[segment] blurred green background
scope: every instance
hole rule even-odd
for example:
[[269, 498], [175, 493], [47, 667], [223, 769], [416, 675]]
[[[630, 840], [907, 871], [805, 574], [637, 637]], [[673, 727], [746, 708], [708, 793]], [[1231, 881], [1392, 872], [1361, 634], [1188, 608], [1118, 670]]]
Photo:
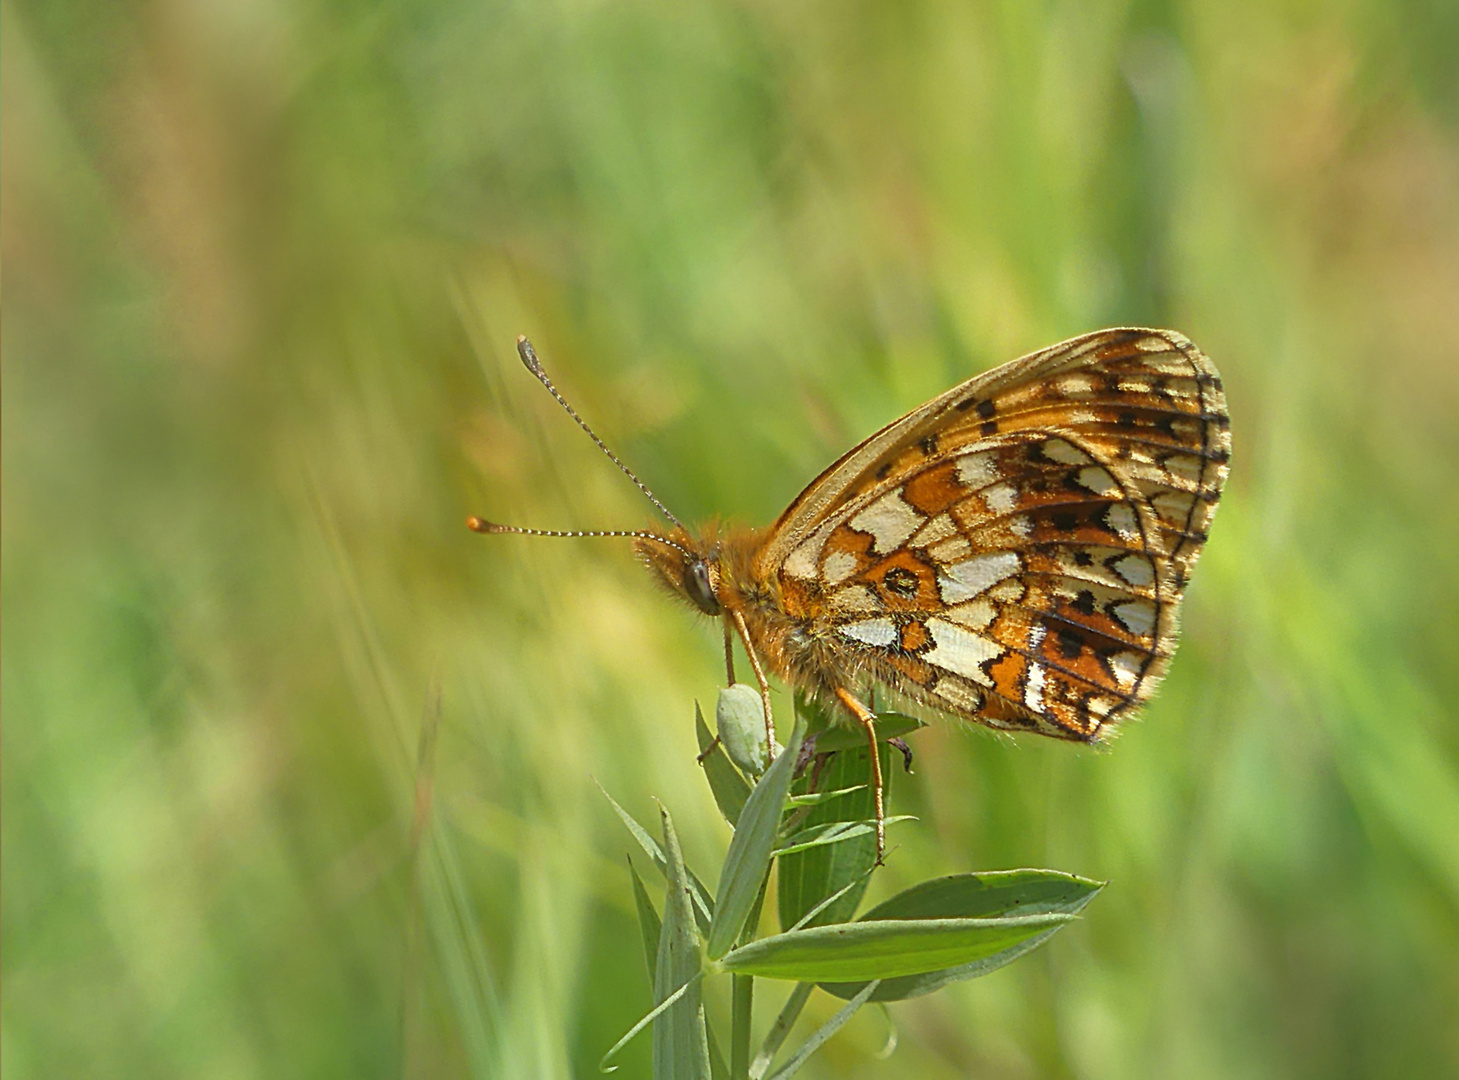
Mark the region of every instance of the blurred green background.
[[[807, 1068], [814, 1077], [1434, 1077], [1459, 1073], [1459, 156], [1459, 7], [1444, 0], [919, 3], [391, 2], [3, 0], [3, 1067], [7, 1077], [580, 1077], [649, 1004], [623, 853], [631, 846], [591, 778], [648, 821], [658, 795], [674, 809], [691, 863], [711, 876], [727, 837], [693, 761], [692, 709], [722, 678], [714, 627], [657, 593], [622, 542], [478, 538], [463, 527], [468, 512], [543, 527], [641, 527], [653, 513], [517, 364], [513, 337], [529, 332], [563, 389], [680, 516], [767, 523], [826, 463], [868, 432], [969, 374], [1078, 332], [1118, 323], [1176, 327], [1203, 346], [1226, 377], [1236, 450], [1232, 481], [1186, 606], [1184, 643], [1161, 695], [1108, 754], [933, 725], [891, 810], [916, 815], [872, 898], [933, 873], [1044, 865], [1113, 881], [1084, 919], [1026, 962], [891, 1011], [901, 1046], [881, 1061], [888, 1020], [868, 1009]], [[626, 1075], [647, 1075], [647, 1040], [629, 1051]], [[786, 990], [762, 983], [764, 1020]], [[835, 1009], [818, 995], [803, 1024]]]

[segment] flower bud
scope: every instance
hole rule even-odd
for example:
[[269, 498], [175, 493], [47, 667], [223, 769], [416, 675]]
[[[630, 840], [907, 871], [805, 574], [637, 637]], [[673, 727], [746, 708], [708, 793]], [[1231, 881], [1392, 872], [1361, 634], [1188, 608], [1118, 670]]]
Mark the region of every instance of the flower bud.
[[763, 702], [759, 691], [753, 686], [737, 683], [720, 690], [716, 707], [716, 726], [721, 745], [733, 764], [750, 777], [758, 777], [763, 774], [770, 760], [770, 748], [766, 746], [767, 730]]

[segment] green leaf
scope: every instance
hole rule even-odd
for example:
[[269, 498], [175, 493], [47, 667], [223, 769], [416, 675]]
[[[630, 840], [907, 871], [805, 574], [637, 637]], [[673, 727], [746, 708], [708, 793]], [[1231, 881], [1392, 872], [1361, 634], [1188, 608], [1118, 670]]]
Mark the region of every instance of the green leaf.
[[[876, 827], [875, 818], [859, 821], [832, 822], [804, 829], [787, 838], [782, 846], [777, 848], [772, 854], [778, 856], [792, 854], [827, 845], [847, 842], [869, 834], [874, 835]], [[911, 815], [901, 815], [885, 818], [887, 826], [909, 820], [917, 820]]]
[[809, 1057], [852, 1017], [857, 1010], [871, 997], [879, 983], [873, 980], [805, 1041], [791, 1056], [782, 1067], [773, 1074], [770, 1080], [786, 1080], [797, 1072]]
[[688, 987], [682, 998], [653, 1022], [653, 1075], [656, 1080], [710, 1080], [710, 1064], [702, 996], [697, 982], [702, 966], [693, 910], [692, 892], [674, 825], [666, 808], [661, 810], [668, 883], [654, 981], [655, 1000], [660, 1002], [680, 987]]
[[794, 712], [807, 722], [806, 738], [819, 734], [831, 728], [836, 722], [834, 715], [826, 706], [812, 697], [797, 693], [794, 698]]
[[1042, 932], [1072, 920], [1074, 916], [1062, 913], [1001, 918], [907, 919], [864, 921], [817, 926], [757, 940], [723, 955], [718, 965], [725, 970], [770, 978], [823, 982], [859, 981], [920, 974], [967, 964], [996, 954]]
[[792, 807], [816, 806], [856, 792], [866, 790], [867, 785], [861, 784], [845, 788], [788, 796], [786, 804]]
[[911, 887], [870, 909], [864, 919], [907, 919], [1008, 916], [1059, 912], [1076, 914], [1103, 888], [1105, 883], [1059, 871], [1031, 869], [956, 874], [928, 880]]
[[605, 1054], [599, 1063], [599, 1071], [604, 1074], [615, 1072], [619, 1066], [609, 1064], [620, 1051], [650, 1024], [683, 999], [702, 979], [704, 972], [700, 971], [687, 983], [679, 987], [661, 1001], [649, 1012], [633, 1025]]
[[629, 866], [633, 884], [635, 902], [645, 954], [650, 984], [654, 982], [661, 927], [659, 916], [653, 906], [646, 889], [630, 859]]
[[706, 950], [709, 959], [717, 959], [727, 953], [735, 942], [762, 888], [779, 828], [781, 815], [804, 732], [804, 723], [797, 721], [790, 743], [780, 754], [752, 791], [744, 807], [721, 869]]
[[706, 1030], [708, 1045], [711, 1080], [730, 1080], [730, 1074], [721, 1049], [715, 1036], [713, 1027], [706, 1016]]
[[[881, 903], [862, 916], [866, 920], [1029, 916], [1047, 914], [1077, 915], [1103, 887], [1103, 883], [1064, 873], [1045, 870], [1018, 870], [955, 875], [923, 882]], [[997, 969], [1038, 947], [1060, 928], [1056, 925], [994, 954], [963, 964], [912, 976], [884, 980], [872, 1000], [891, 1001], [924, 995], [953, 982], [978, 977]], [[861, 991], [861, 983], [829, 983], [822, 988], [836, 996], [848, 999]]]
[[[662, 875], [667, 879], [667, 864], [661, 847], [644, 828], [599, 784], [599, 789], [629, 831]], [[693, 892], [695, 915], [696, 922], [702, 932], [707, 932], [712, 912], [712, 905], [706, 888], [692, 871], [687, 871]]]
[[869, 868], [861, 878], [849, 882], [840, 889], [823, 900], [815, 907], [811, 909], [795, 924], [788, 928], [786, 932], [799, 930], [816, 923], [821, 913], [864, 882], [864, 878], [870, 875], [874, 868]]
[[744, 777], [732, 764], [707, 727], [696, 701], [695, 712], [696, 736], [702, 758], [701, 763], [717, 806], [731, 826], [735, 826], [751, 789]]
[[[866, 747], [867, 741], [863, 728], [843, 723], [836, 723], [818, 735], [814, 747], [817, 753], [831, 752]], [[882, 742], [905, 736], [927, 726], [925, 722], [913, 717], [890, 712], [876, 714], [877, 739]]]
[[[848, 920], [853, 916], [869, 882], [866, 872], [875, 865], [875, 837], [873, 828], [832, 846], [822, 845], [780, 855], [778, 866], [778, 913], [781, 929], [787, 929], [803, 919], [807, 912], [852, 881], [861, 883], [816, 916], [815, 921], [822, 924]], [[813, 807], [800, 819], [801, 832], [848, 823], [860, 823], [874, 818], [874, 794], [871, 788], [870, 754], [864, 740], [859, 747], [832, 755], [815, 779], [819, 788], [828, 790], [861, 789]], [[883, 745], [881, 752], [888, 799], [893, 776], [890, 751]], [[809, 784], [809, 774], [797, 786]]]

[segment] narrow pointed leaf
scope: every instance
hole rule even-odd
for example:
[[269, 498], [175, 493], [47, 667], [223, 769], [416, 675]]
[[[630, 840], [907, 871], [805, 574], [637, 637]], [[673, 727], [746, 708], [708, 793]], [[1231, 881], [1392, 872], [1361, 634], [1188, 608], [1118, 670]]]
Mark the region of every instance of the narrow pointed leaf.
[[[660, 873], [667, 879], [667, 865], [662, 849], [647, 831], [599, 784], [599, 790], [609, 802], [617, 815]], [[693, 894], [695, 915], [695, 920], [701, 932], [707, 932], [712, 911], [712, 906], [707, 889], [693, 872], [686, 869]]]
[[[805, 829], [786, 839], [783, 846], [776, 848], [772, 855], [779, 856], [791, 854], [830, 844], [842, 843], [875, 833], [875, 818], [862, 821], [833, 822]], [[884, 819], [887, 826], [909, 820], [917, 820], [911, 815], [899, 815]]]
[[656, 1080], [709, 1080], [710, 1070], [704, 1010], [698, 979], [702, 972], [698, 937], [693, 914], [692, 891], [671, 817], [666, 809], [661, 810], [668, 883], [654, 981], [655, 999], [662, 1000], [679, 987], [688, 987], [682, 998], [653, 1022], [653, 1075]]
[[822, 912], [863, 883], [863, 879], [869, 876], [872, 871], [868, 870], [862, 879], [853, 880], [834, 893], [804, 915], [798, 923], [788, 928], [787, 932], [799, 930], [811, 925], [815, 922]]
[[652, 904], [645, 887], [630, 859], [629, 866], [633, 884], [635, 902], [645, 954], [650, 985], [654, 982], [661, 926], [660, 919]]
[[715, 744], [715, 736], [709, 731], [696, 701], [695, 712], [696, 737], [702, 756], [702, 766], [717, 806], [731, 826], [735, 826], [751, 789], [744, 777], [732, 764], [721, 746]]
[[787, 804], [792, 807], [817, 806], [843, 796], [866, 790], [866, 785], [862, 784], [840, 789], [802, 794], [793, 794], [787, 797]]
[[691, 982], [679, 987], [661, 1001], [648, 1013], [642, 1017], [607, 1051], [599, 1063], [599, 1071], [606, 1074], [616, 1071], [618, 1066], [610, 1064], [620, 1051], [650, 1024], [685, 997], [703, 976], [702, 972], [695, 976]]
[[815, 986], [811, 983], [799, 983], [792, 991], [766, 1036], [761, 1048], [749, 1068], [749, 1080], [762, 1080], [779, 1050], [801, 1013]]
[[708, 1045], [711, 1080], [730, 1080], [730, 1073], [722, 1051], [715, 1036], [713, 1027], [706, 1015], [706, 1021], [705, 1025]]
[[789, 745], [783, 750], [752, 791], [743, 809], [723, 865], [714, 904], [714, 916], [709, 927], [706, 953], [712, 959], [717, 959], [729, 951], [738, 937], [762, 887], [779, 828], [781, 815], [804, 732], [804, 725], [798, 721]]
[[764, 977], [819, 982], [846, 982], [914, 975], [967, 964], [995, 954], [1074, 918], [1066, 913], [987, 919], [877, 920], [819, 926], [756, 940], [725, 955], [719, 962], [722, 969]]
[[878, 984], [873, 981], [808, 1038], [772, 1076], [769, 1080], [787, 1080], [797, 1072], [809, 1057], [852, 1017], [857, 1010], [872, 996]]
[[[1046, 914], [1075, 915], [1084, 908], [1103, 887], [1103, 883], [1060, 872], [1043, 870], [1017, 870], [955, 875], [923, 882], [887, 900], [865, 913], [864, 920], [1026, 916]], [[1007, 964], [1040, 946], [1061, 927], [1056, 925], [998, 952], [968, 963], [918, 975], [884, 980], [872, 996], [875, 1001], [891, 1001], [924, 995], [950, 983], [984, 975]], [[862, 983], [827, 983], [822, 987], [837, 997], [850, 998], [861, 991]]]

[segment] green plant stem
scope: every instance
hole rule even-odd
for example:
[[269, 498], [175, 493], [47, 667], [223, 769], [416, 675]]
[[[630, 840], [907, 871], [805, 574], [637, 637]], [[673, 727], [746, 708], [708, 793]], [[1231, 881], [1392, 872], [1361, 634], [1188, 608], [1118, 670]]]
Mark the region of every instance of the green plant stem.
[[730, 1080], [748, 1080], [749, 1075], [754, 976], [736, 975], [732, 976], [732, 1018]]
[[[732, 975], [732, 1000], [730, 1080], [748, 1080], [749, 1074], [753, 1000], [753, 976]], [[754, 939], [759, 923], [769, 879], [768, 868], [756, 899], [740, 935], [739, 944], [744, 944]]]

